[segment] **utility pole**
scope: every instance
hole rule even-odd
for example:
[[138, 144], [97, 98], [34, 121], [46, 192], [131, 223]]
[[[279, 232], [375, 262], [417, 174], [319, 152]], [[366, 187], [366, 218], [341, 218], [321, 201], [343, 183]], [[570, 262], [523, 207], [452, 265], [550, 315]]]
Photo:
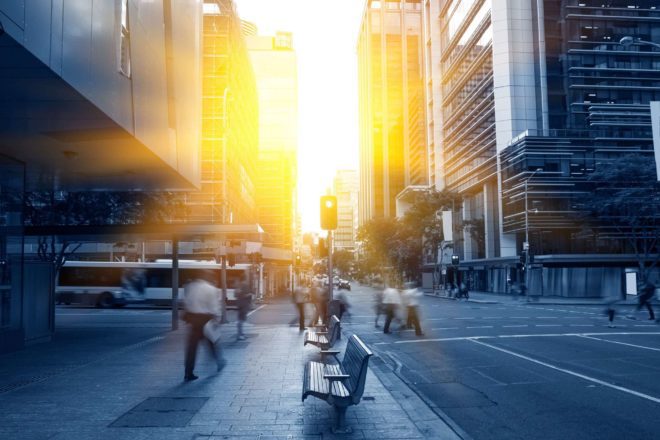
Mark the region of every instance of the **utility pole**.
[[331, 302], [333, 299], [333, 241], [333, 235], [332, 230], [328, 230], [327, 242], [328, 250], [328, 259], [329, 293], [329, 298]]

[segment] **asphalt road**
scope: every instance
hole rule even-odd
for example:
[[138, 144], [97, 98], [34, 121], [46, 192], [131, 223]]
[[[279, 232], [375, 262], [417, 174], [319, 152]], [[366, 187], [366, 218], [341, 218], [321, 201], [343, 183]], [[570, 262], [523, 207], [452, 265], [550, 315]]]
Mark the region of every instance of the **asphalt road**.
[[[351, 314], [342, 320], [343, 331], [357, 333], [376, 353], [373, 362], [386, 364], [431, 406], [475, 440], [550, 439], [659, 439], [660, 432], [660, 325], [642, 320], [646, 312], [638, 314], [640, 320], [617, 319], [615, 328], [609, 328], [601, 306], [544, 305], [523, 303], [488, 304], [423, 297], [421, 306], [422, 324], [425, 335], [417, 338], [412, 330], [396, 331], [389, 335], [374, 327], [373, 288], [355, 286], [349, 296], [352, 302]], [[58, 331], [75, 331], [79, 326], [106, 333], [109, 327], [127, 343], [133, 333], [139, 338], [164, 331], [170, 326], [170, 310], [162, 310], [57, 308]], [[292, 303], [285, 301], [257, 306], [248, 317], [249, 325], [296, 325], [297, 316]]]

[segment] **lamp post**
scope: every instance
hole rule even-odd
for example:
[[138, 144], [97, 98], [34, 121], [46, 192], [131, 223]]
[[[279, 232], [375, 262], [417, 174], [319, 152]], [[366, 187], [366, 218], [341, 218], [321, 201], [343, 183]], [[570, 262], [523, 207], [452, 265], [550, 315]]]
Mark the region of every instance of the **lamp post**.
[[529, 219], [528, 215], [529, 211], [528, 206], [528, 184], [530, 179], [535, 175], [543, 169], [539, 168], [526, 178], [524, 183], [525, 201], [525, 241], [523, 244], [523, 249], [525, 252], [525, 287], [528, 288], [529, 284], [529, 251], [530, 247], [529, 242]]
[[[228, 128], [228, 109], [227, 102], [230, 91], [230, 87], [225, 87], [223, 95], [223, 133], [222, 156], [222, 225], [227, 224], [227, 164], [226, 166], [227, 158]], [[222, 293], [221, 304], [221, 322], [224, 323], [228, 322], [226, 315], [227, 287], [227, 264], [226, 237], [222, 236], [222, 246], [223, 252], [221, 256], [221, 289]], [[215, 197], [212, 203], [215, 203]], [[215, 210], [212, 206], [214, 212]]]
[[619, 44], [625, 47], [628, 47], [632, 45], [645, 45], [654, 47], [660, 49], [660, 44], [654, 42], [648, 41], [643, 40], [639, 38], [635, 38], [631, 36], [625, 36], [620, 40]]

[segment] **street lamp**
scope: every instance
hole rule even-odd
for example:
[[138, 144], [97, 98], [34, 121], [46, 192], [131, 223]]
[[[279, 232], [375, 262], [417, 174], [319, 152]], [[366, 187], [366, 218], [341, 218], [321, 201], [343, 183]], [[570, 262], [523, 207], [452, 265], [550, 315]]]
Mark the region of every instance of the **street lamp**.
[[525, 243], [523, 243], [523, 249], [525, 252], [525, 283], [526, 289], [529, 285], [529, 247], [530, 249], [529, 240], [529, 219], [528, 215], [529, 211], [528, 206], [528, 184], [530, 179], [539, 172], [544, 170], [541, 168], [537, 168], [534, 172], [526, 178], [524, 183], [525, 201]]
[[643, 40], [639, 38], [635, 38], [631, 36], [625, 36], [620, 40], [619, 44], [625, 47], [629, 47], [633, 45], [646, 45], [654, 47], [660, 49], [660, 44], [653, 42]]

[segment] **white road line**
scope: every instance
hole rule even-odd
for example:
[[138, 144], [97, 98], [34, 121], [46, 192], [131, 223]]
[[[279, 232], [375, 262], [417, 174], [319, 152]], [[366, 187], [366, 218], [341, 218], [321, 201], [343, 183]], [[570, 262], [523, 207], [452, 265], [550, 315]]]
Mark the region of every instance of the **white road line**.
[[528, 327], [528, 325], [504, 325], [501, 327], [505, 328], [509, 328], [524, 327]]
[[638, 324], [633, 326], [636, 327], [654, 327], [657, 325], [653, 324], [646, 324], [642, 325]]
[[485, 328], [493, 328], [493, 326], [467, 326], [468, 329]]
[[537, 327], [559, 327], [562, 325], [556, 324], [538, 324], [534, 326]]
[[488, 347], [537, 364], [580, 378], [584, 380], [617, 390], [660, 404], [660, 398], [659, 398], [607, 382], [566, 369], [538, 360], [524, 355], [477, 340], [470, 339], [471, 342]]
[[431, 330], [455, 330], [460, 329], [457, 327], [439, 327], [435, 328], [431, 328]]
[[592, 324], [571, 324], [568, 326], [573, 327], [593, 327], [596, 325]]
[[474, 317], [458, 317], [453, 319], [460, 320], [471, 320], [476, 318]]
[[542, 316], [535, 318], [536, 319], [556, 319], [559, 317], [553, 316]]
[[596, 340], [610, 343], [628, 346], [638, 348], [650, 350], [655, 351], [660, 351], [660, 348], [657, 348], [644, 346], [617, 341], [613, 341], [600, 338], [598, 338], [590, 336], [580, 335], [580, 337], [588, 339]]
[[263, 308], [266, 307], [266, 304], [264, 304], [249, 312], [246, 316], [249, 316]]
[[529, 319], [529, 317], [527, 316], [515, 316], [511, 317], [511, 319]]
[[593, 336], [627, 335], [660, 335], [660, 332], [601, 332], [579, 333], [563, 333], [515, 334], [472, 336], [441, 338], [433, 338], [399, 341], [393, 342], [397, 344], [434, 342], [457, 341], [476, 339], [496, 339], [519, 338], [550, 337], [573, 337], [582, 335]]

